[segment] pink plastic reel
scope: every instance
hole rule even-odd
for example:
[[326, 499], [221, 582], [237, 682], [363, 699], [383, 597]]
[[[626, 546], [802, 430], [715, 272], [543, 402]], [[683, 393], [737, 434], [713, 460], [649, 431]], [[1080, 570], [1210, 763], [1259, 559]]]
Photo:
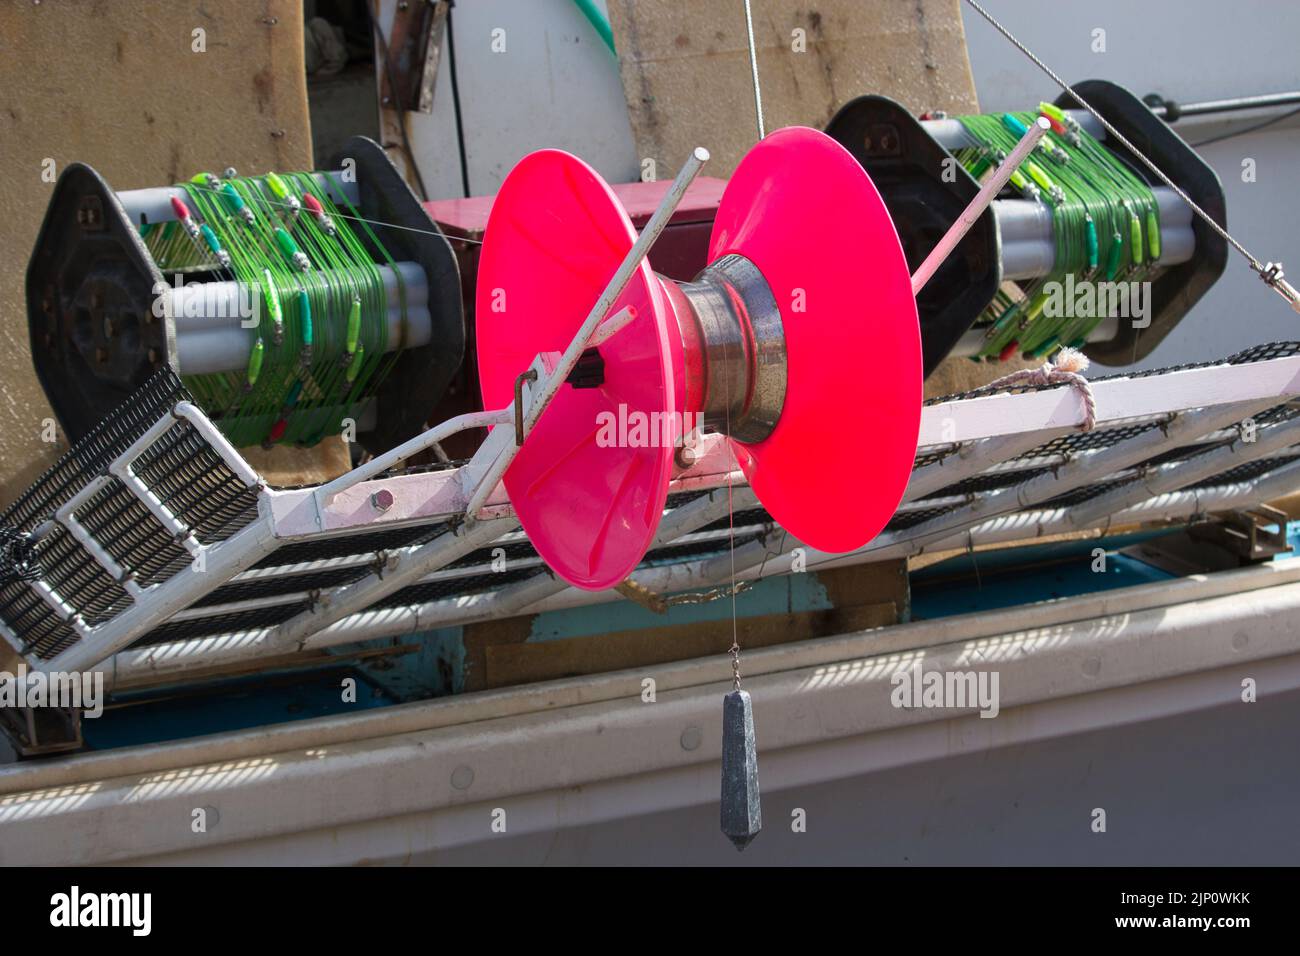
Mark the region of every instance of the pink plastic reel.
[[[610, 314], [632, 304], [636, 319], [599, 346], [596, 378], [561, 387], [503, 477], [516, 514], [538, 552], [560, 576], [582, 589], [607, 589], [625, 579], [650, 547], [664, 509], [680, 427], [699, 423], [727, 433], [743, 473], [775, 520], [807, 546], [836, 553], [856, 549], [876, 536], [895, 511], [910, 476], [919, 426], [923, 381], [919, 325], [906, 262], [888, 211], [863, 169], [839, 144], [816, 130], [794, 127], [773, 132], [746, 155], [726, 188], [715, 219], [707, 268], [691, 283], [673, 283], [642, 264]], [[511, 405], [516, 378], [539, 353], [563, 351], [637, 237], [630, 221], [602, 177], [582, 161], [562, 151], [544, 150], [525, 157], [508, 176], [492, 207], [479, 264], [476, 329], [479, 370], [485, 408]]]

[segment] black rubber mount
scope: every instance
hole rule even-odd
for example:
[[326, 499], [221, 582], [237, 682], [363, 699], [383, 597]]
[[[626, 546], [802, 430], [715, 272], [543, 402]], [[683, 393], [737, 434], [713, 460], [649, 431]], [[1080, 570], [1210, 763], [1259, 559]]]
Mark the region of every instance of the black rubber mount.
[[593, 347], [584, 350], [566, 380], [574, 389], [597, 388], [604, 384], [605, 378], [605, 363], [598, 349]]

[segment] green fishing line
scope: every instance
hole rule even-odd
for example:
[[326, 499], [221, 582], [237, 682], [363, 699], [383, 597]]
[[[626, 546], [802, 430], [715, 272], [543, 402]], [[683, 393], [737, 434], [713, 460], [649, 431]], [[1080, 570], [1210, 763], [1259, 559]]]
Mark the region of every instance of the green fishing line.
[[[248, 332], [248, 361], [241, 370], [183, 376], [196, 398], [236, 446], [284, 443], [312, 444], [356, 421], [391, 371], [408, 334], [407, 292], [394, 258], [344, 195], [334, 199], [311, 172], [224, 179], [202, 172], [182, 185], [198, 229], [198, 243], [175, 222], [140, 232], [158, 267], [177, 275], [195, 274], [195, 280], [229, 279], [238, 283], [242, 301], [255, 305], [256, 323]], [[323, 217], [318, 219], [302, 205], [304, 196], [313, 196]], [[389, 342], [389, 311], [395, 313], [398, 341]], [[386, 291], [382, 266], [393, 271], [392, 294]]]
[[[977, 358], [1007, 358], [1019, 352], [1031, 357], [1046, 356], [1062, 345], [1081, 346], [1098, 323], [1107, 317], [1103, 310], [1077, 315], [1062, 294], [1069, 276], [1076, 283], [1145, 281], [1156, 269], [1160, 253], [1159, 212], [1151, 188], [1065, 113], [1045, 103], [1039, 110], [1055, 122], [1054, 131], [1047, 133], [1010, 181], [1024, 199], [1044, 204], [1052, 219], [1053, 265], [1046, 274], [1027, 281], [1005, 282], [973, 325], [984, 333]], [[958, 117], [971, 143], [952, 154], [975, 179], [984, 177], [1011, 152], [1038, 113], [1023, 112]]]

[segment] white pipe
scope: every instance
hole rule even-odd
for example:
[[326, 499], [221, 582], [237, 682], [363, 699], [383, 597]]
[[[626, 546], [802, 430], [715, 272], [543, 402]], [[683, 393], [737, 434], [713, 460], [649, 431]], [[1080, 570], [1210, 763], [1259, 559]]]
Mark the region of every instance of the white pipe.
[[690, 185], [710, 157], [706, 149], [697, 147], [680, 170], [650, 219], [618, 267], [552, 371], [539, 385], [525, 417], [525, 434], [534, 426], [554, 395], [574, 368], [597, 328], [624, 290], [675, 212]]
[[[238, 317], [227, 319], [204, 319], [208, 327], [195, 327], [185, 320], [178, 320], [176, 334], [178, 372], [184, 376], [246, 370], [249, 355], [258, 335], [257, 326], [245, 328]], [[386, 311], [386, 352], [395, 351], [400, 343], [403, 348], [413, 348], [429, 344], [432, 340], [432, 318], [426, 306], [409, 307], [404, 316], [401, 310], [394, 308]], [[319, 331], [315, 340], [320, 341]]]
[[[1043, 203], [1027, 199], [1001, 199], [992, 204], [1001, 237], [1005, 245], [1008, 240], [1038, 240], [1051, 241], [1053, 236], [1051, 210]], [[1190, 229], [1193, 223], [1193, 215], [1189, 206], [1172, 190], [1167, 187], [1154, 187], [1152, 193], [1157, 207], [1162, 237], [1168, 232], [1183, 228]]]
[[[165, 314], [174, 318], [178, 328], [191, 329], [218, 327], [222, 328], [251, 316], [255, 318], [261, 305], [261, 290], [236, 280], [208, 281], [185, 281], [178, 276], [175, 284], [167, 287], [163, 304]], [[403, 295], [408, 309], [427, 305], [429, 300], [427, 277], [419, 263], [404, 261], [396, 263], [395, 268], [386, 264], [377, 266], [389, 310], [400, 309]]]
[[588, 348], [594, 348], [603, 344], [624, 328], [637, 317], [637, 311], [634, 306], [629, 305], [602, 321], [588, 342]]
[[408, 458], [427, 449], [432, 444], [465, 430], [508, 423], [512, 416], [511, 408], [490, 411], [469, 413], [452, 418], [428, 429], [414, 437], [316, 489], [316, 496], [323, 506], [328, 506], [337, 495], [361, 482], [387, 471]]
[[[1055, 245], [1050, 228], [1046, 237], [1022, 238], [1002, 237], [1002, 267], [1004, 280], [1023, 280], [1039, 278], [1049, 274], [1055, 267]], [[1187, 262], [1193, 257], [1195, 250], [1195, 236], [1190, 225], [1161, 228], [1161, 255], [1157, 263], [1161, 268]]]

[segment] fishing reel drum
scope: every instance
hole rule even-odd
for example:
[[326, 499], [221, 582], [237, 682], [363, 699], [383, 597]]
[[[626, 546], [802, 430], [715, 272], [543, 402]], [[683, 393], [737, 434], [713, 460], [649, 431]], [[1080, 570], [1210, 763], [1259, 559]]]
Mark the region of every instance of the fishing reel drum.
[[[356, 136], [333, 158], [330, 172], [243, 178], [202, 175], [181, 186], [115, 192], [93, 168], [76, 162], [63, 171], [51, 198], [27, 272], [28, 321], [33, 360], [39, 380], [65, 432], [75, 442], [165, 364], [173, 368], [235, 444], [309, 443], [357, 422], [357, 439], [373, 452], [383, 451], [423, 429], [463, 359], [466, 337], [457, 266], [451, 248], [376, 142]], [[297, 332], [298, 341], [284, 341], [286, 329]]]
[[[1053, 113], [1053, 134], [1011, 186], [984, 212], [918, 299], [927, 375], [950, 353], [1005, 359], [1022, 352], [1037, 358], [1059, 345], [1082, 347], [1091, 358], [1107, 364], [1126, 364], [1143, 358], [1160, 343], [1223, 273], [1228, 244], [1166, 186], [1151, 184], [1136, 156], [1106, 133], [1098, 121], [1064, 94], [1042, 113]], [[1031, 348], [1011, 334], [993, 348], [993, 336], [984, 334], [995, 318], [993, 304], [1007, 282], [1029, 288], [1046, 277], [1072, 270], [1087, 279], [1083, 246], [1093, 239], [1074, 229], [1059, 212], [1064, 203], [1044, 204], [1042, 195], [1063, 185], [1056, 172], [1086, 164], [1089, 156], [1074, 146], [1083, 137], [1096, 142], [1115, 165], [1111, 172], [1127, 171], [1149, 190], [1157, 218], [1139, 225], [1147, 234], [1139, 245], [1157, 236], [1143, 278], [1150, 282], [1149, 314], [1138, 322], [1106, 321], [1089, 328], [1080, 323], [1068, 339], [1044, 337]], [[962, 162], [958, 157], [972, 154], [971, 118], [915, 118], [902, 105], [884, 96], [866, 95], [845, 104], [825, 130], [853, 154], [876, 183], [896, 223], [910, 265], [915, 268], [979, 189], [979, 174], [996, 164], [995, 157]], [[1077, 92], [1222, 226], [1226, 221], [1225, 195], [1216, 174], [1179, 135], [1128, 90], [1109, 81], [1089, 80], [1075, 85]], [[1101, 236], [1100, 256], [1129, 242], [1127, 226], [1117, 243], [1108, 247], [1110, 236]], [[1029, 302], [1021, 314], [1010, 316], [1026, 327], [1038, 318]], [[1073, 242], [1077, 268], [1062, 261], [1062, 242]], [[1121, 262], [1133, 262], [1128, 245]]]

